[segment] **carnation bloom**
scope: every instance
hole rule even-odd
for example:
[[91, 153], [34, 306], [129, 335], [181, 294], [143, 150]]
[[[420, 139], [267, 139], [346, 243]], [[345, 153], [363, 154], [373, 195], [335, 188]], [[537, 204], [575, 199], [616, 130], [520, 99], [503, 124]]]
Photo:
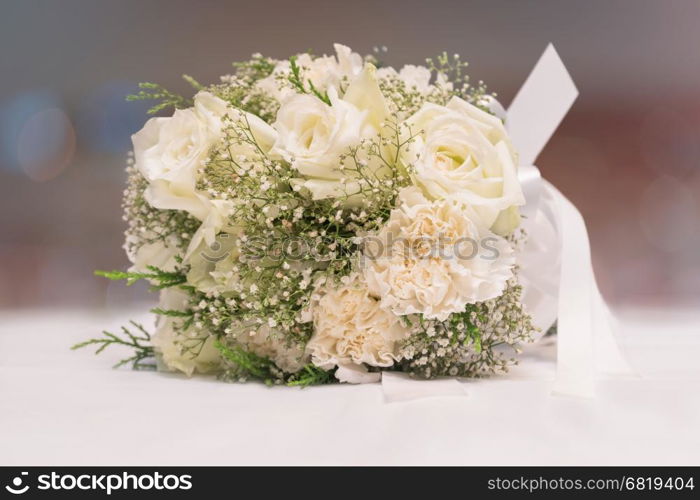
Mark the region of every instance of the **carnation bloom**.
[[467, 206], [455, 199], [428, 201], [416, 187], [402, 189], [399, 198], [399, 207], [393, 210], [385, 226], [372, 238], [367, 240], [364, 262], [364, 273], [370, 293], [379, 298], [382, 307], [398, 315], [419, 313], [428, 318], [446, 320], [450, 314], [464, 311], [466, 304], [484, 301], [499, 296], [513, 274], [512, 269], [515, 262], [512, 248], [505, 239], [490, 232]]
[[399, 341], [408, 337], [408, 331], [394, 314], [381, 308], [378, 300], [371, 296], [360, 274], [355, 273], [344, 278], [341, 284], [327, 283], [318, 286], [312, 298], [310, 313], [314, 326], [314, 333], [306, 347], [313, 363], [324, 369], [339, 368], [336, 375], [340, 380], [354, 383], [378, 379], [374, 374], [367, 374], [362, 364], [377, 367], [391, 367], [398, 358]]

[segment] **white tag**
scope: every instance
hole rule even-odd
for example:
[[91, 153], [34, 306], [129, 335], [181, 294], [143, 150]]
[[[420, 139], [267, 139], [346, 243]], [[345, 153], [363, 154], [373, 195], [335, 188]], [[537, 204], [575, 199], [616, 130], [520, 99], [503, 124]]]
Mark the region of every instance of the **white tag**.
[[549, 44], [511, 104], [507, 112], [506, 126], [511, 139], [519, 156], [519, 165], [533, 165], [537, 157], [565, 116], [578, 95], [578, 90], [553, 45]]

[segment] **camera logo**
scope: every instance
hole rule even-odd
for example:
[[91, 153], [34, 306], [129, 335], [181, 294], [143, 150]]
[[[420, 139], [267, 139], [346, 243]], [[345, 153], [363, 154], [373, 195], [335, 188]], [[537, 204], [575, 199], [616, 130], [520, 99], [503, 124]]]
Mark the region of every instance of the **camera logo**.
[[29, 489], [29, 485], [22, 486], [23, 480], [23, 476], [27, 476], [29, 472], [21, 472], [21, 475], [16, 477], [12, 479], [12, 485], [6, 485], [5, 488], [10, 493], [18, 495], [25, 493]]
[[207, 261], [215, 264], [216, 263], [227, 258], [230, 254], [231, 248], [235, 242], [234, 238], [230, 238], [230, 235], [226, 233], [221, 234], [216, 236], [216, 240], [210, 245], [208, 251], [202, 251], [201, 256]]

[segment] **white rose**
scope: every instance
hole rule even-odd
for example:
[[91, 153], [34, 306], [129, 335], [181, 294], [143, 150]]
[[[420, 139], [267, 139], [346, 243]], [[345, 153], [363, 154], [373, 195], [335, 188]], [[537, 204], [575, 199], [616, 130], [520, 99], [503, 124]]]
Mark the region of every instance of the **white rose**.
[[[291, 163], [302, 177], [297, 184], [308, 188], [315, 199], [350, 197], [360, 192], [361, 186], [357, 174], [340, 167], [340, 156], [349, 153], [351, 147], [357, 147], [362, 140], [376, 136], [388, 112], [387, 107], [376, 80], [374, 66], [366, 65], [362, 73], [351, 83], [341, 100], [332, 86], [329, 90], [330, 106], [313, 95], [297, 94], [282, 105], [273, 126], [278, 134], [278, 138], [270, 153], [280, 156]], [[368, 165], [379, 175], [380, 166]]]
[[[269, 151], [276, 139], [276, 132], [261, 119], [251, 114], [229, 107], [226, 102], [208, 92], [202, 91], [195, 96], [193, 108], [176, 110], [172, 117], [150, 119], [142, 130], [132, 136], [136, 167], [150, 183], [143, 196], [154, 208], [186, 211], [203, 222], [193, 239], [185, 257], [190, 257], [193, 250], [199, 246], [202, 240], [212, 245], [216, 234], [227, 228], [228, 216], [234, 208], [229, 201], [211, 199], [207, 193], [199, 191], [196, 186], [200, 171], [214, 146], [220, 141], [226, 115], [232, 121], [245, 121], [259, 146], [265, 152]], [[253, 147], [247, 144], [233, 145], [232, 154], [239, 155], [254, 154]]]
[[221, 119], [227, 108], [224, 102], [209, 93], [201, 92], [195, 98], [195, 104], [192, 108], [176, 110], [171, 117], [159, 117], [148, 120], [142, 130], [132, 136], [136, 166], [150, 184], [145, 193], [146, 199], [154, 208], [184, 210], [203, 220], [207, 213], [206, 197], [196, 191], [197, 172], [208, 156], [212, 147], [220, 139], [222, 124]]
[[[160, 315], [158, 319], [156, 329], [152, 337], [152, 343], [159, 358], [168, 370], [180, 371], [190, 376], [195, 372], [206, 373], [218, 370], [220, 366], [220, 356], [218, 351], [214, 346], [214, 336], [208, 336], [202, 345], [200, 338], [193, 338], [175, 328], [182, 323], [182, 319]], [[186, 310], [189, 296], [183, 291], [173, 287], [161, 291], [159, 307], [166, 310]]]
[[189, 267], [187, 278], [188, 284], [205, 293], [226, 293], [232, 291], [240, 282], [240, 276], [237, 268], [240, 251], [237, 245], [238, 241], [236, 234], [221, 233], [209, 244], [203, 238], [187, 259]]
[[235, 209], [234, 203], [229, 200], [207, 200], [208, 211], [200, 226], [192, 237], [184, 257], [185, 262], [188, 263], [196, 251], [205, 245], [210, 246], [215, 244], [217, 235], [222, 232], [233, 234], [237, 234], [239, 232], [238, 228], [232, 225], [230, 218]]
[[510, 233], [519, 223], [518, 207], [526, 202], [517, 176], [517, 159], [501, 120], [454, 96], [446, 107], [428, 103], [406, 122], [414, 133], [421, 132], [403, 155], [404, 162], [413, 164], [415, 169], [415, 181], [430, 198], [438, 200], [453, 197], [473, 207], [487, 227], [502, 235]]
[[336, 53], [338, 73], [341, 81], [343, 78], [351, 80], [361, 73], [364, 65], [362, 56], [357, 53], [352, 51], [349, 47], [338, 43], [334, 43], [334, 48]]
[[360, 73], [363, 67], [363, 62], [362, 57], [358, 54], [353, 52], [349, 47], [337, 43], [333, 45], [336, 52], [336, 57], [330, 56], [323, 56], [315, 58], [311, 58], [308, 54], [303, 54], [299, 56], [297, 62], [302, 70], [302, 76], [313, 83], [316, 88], [322, 91], [327, 90], [332, 87], [339, 89], [342, 81], [350, 81]]
[[392, 366], [396, 360], [400, 359], [398, 353], [398, 343], [410, 334], [394, 314], [381, 308], [378, 300], [371, 296], [360, 274], [354, 274], [345, 278], [342, 285], [326, 284], [318, 287], [313, 296], [310, 312], [314, 327], [314, 332], [306, 347], [314, 364], [325, 369], [339, 367], [336, 376], [343, 381], [358, 383], [378, 380], [379, 373], [369, 375], [362, 365], [381, 367]]
[[129, 272], [148, 272], [148, 266], [154, 266], [164, 271], [169, 272], [173, 271], [177, 265], [176, 257], [180, 252], [175, 244], [167, 244], [160, 240], [149, 243], [144, 243], [132, 252], [128, 252], [127, 256], [132, 263]]
[[[161, 117], [149, 119], [143, 129], [132, 136], [136, 166], [149, 183], [144, 197], [154, 208], [184, 210], [204, 221], [213, 207], [207, 195], [196, 190], [199, 171], [222, 136], [224, 117], [228, 116], [233, 121], [246, 120], [259, 146], [265, 151], [269, 150], [276, 139], [275, 131], [261, 119], [251, 114], [229, 107], [226, 102], [208, 92], [201, 91], [195, 96], [193, 108], [175, 110], [172, 117]], [[232, 154], [250, 154], [253, 148], [248, 145], [237, 145]]]
[[[311, 81], [316, 89], [322, 92], [327, 90], [331, 87], [338, 89], [344, 81], [350, 81], [361, 72], [363, 65], [362, 57], [358, 54], [353, 52], [349, 47], [335, 43], [334, 48], [337, 56], [323, 56], [314, 58], [307, 54], [298, 54], [296, 63], [300, 68], [305, 83]], [[280, 81], [289, 77], [291, 70], [289, 60], [277, 61], [274, 71], [267, 77], [258, 81], [255, 87], [282, 103], [289, 97], [295, 94], [294, 89], [288, 84]]]
[[363, 267], [369, 291], [380, 300], [382, 306], [397, 315], [420, 313], [427, 317], [445, 321], [450, 314], [464, 311], [466, 304], [484, 301], [501, 295], [512, 272], [515, 261], [512, 248], [505, 239], [490, 232], [479, 220], [467, 206], [454, 199], [428, 201], [416, 187], [402, 189], [399, 195], [399, 207], [391, 212], [390, 218], [373, 240], [367, 239]]

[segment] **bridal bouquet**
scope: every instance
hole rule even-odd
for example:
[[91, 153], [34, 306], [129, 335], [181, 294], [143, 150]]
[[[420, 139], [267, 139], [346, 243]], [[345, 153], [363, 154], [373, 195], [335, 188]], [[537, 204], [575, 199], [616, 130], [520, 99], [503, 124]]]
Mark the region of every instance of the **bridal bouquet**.
[[517, 172], [518, 156], [483, 84], [470, 85], [459, 57], [441, 56], [423, 66], [409, 65], [397, 70], [335, 44], [335, 56], [296, 55], [285, 61], [255, 55], [217, 83], [205, 87], [186, 76], [194, 88], [194, 98], [181, 97], [155, 84], [144, 84], [134, 99], [158, 99], [152, 113], [175, 107], [171, 116], [151, 118], [134, 137], [123, 207], [127, 227], [125, 249], [133, 266], [126, 272], [97, 272], [110, 279], [147, 280], [161, 295], [154, 332], [137, 324], [75, 346], [127, 345], [135, 351], [123, 363], [186, 373], [215, 373], [225, 380], [257, 379], [273, 384], [304, 385], [337, 382], [365, 383], [379, 380], [383, 371], [400, 371], [423, 378], [442, 376], [476, 377], [507, 370], [522, 344], [531, 340], [536, 329], [522, 305], [515, 253], [524, 239], [519, 208], [526, 203]]

